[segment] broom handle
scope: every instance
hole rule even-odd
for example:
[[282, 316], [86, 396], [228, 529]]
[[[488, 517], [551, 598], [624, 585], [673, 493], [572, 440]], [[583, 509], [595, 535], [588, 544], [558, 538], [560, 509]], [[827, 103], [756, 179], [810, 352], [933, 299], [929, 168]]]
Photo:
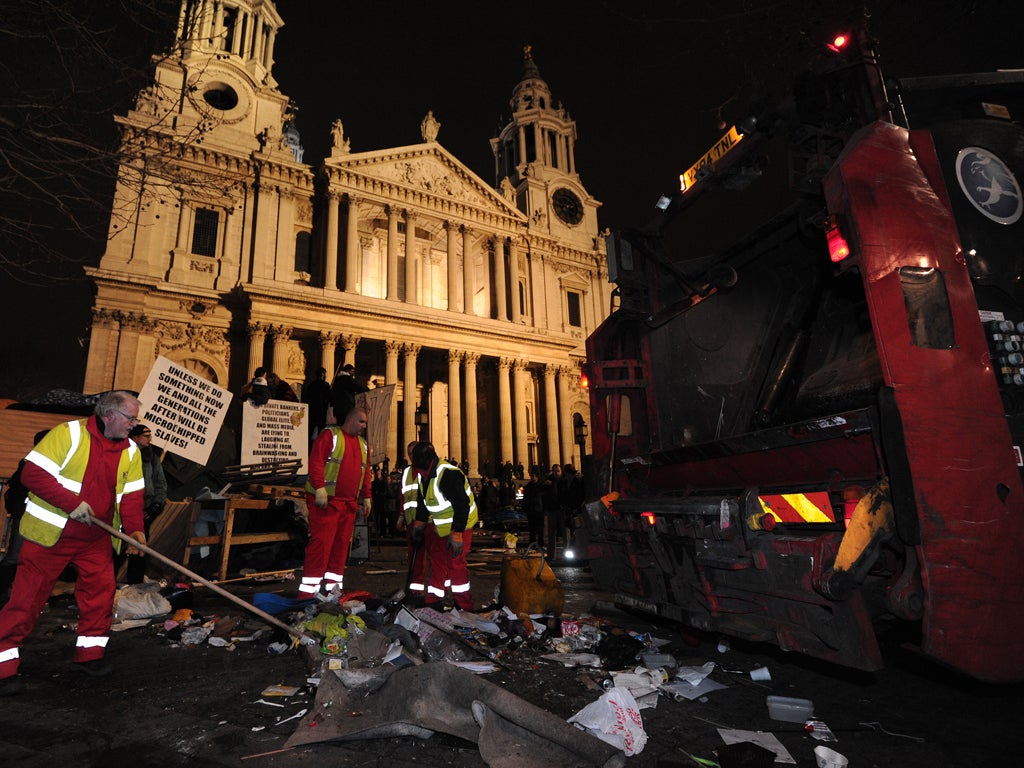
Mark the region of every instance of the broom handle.
[[296, 637], [305, 644], [319, 644], [316, 639], [283, 622], [192, 571], [159, 552], [114, 528], [93, 516], [90, 522], [102, 530], [127, 543], [131, 546], [167, 565], [198, 582], [257, 616], [268, 623], [279, 628]]

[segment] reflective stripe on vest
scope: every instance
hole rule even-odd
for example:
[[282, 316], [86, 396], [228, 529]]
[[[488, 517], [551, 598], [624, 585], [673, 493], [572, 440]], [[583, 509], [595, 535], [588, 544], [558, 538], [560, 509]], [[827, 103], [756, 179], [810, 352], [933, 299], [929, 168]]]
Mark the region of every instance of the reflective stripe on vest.
[[418, 501], [418, 496], [420, 488], [419, 477], [410, 465], [403, 470], [401, 488], [403, 500], [403, 512], [406, 523], [412, 523], [415, 519]]
[[[424, 498], [425, 504], [433, 522], [438, 535], [443, 537], [449, 534], [451, 525], [454, 519], [452, 504], [444, 495], [440, 487], [440, 481], [445, 471], [452, 469], [461, 472], [458, 468], [451, 464], [441, 462], [438, 466], [435, 476], [429, 481]], [[465, 492], [469, 502], [469, 512], [466, 523], [466, 529], [470, 529], [477, 523], [477, 509], [475, 499], [469, 484], [468, 478], [463, 474]]]

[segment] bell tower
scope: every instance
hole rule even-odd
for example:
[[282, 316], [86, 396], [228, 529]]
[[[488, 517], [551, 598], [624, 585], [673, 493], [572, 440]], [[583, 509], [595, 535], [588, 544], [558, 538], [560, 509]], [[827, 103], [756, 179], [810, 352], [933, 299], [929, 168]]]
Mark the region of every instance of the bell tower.
[[294, 109], [272, 75], [275, 39], [284, 23], [271, 0], [181, 0], [175, 40], [170, 48], [152, 59], [152, 79], [125, 114], [114, 116], [121, 132], [119, 163], [106, 248], [98, 267], [86, 269], [96, 288], [85, 391], [140, 387], [155, 355], [164, 355], [220, 384], [229, 380], [230, 358], [227, 329], [244, 321], [232, 315], [239, 291], [308, 281], [314, 171], [302, 162], [302, 147], [294, 123]]
[[529, 217], [531, 229], [543, 231], [584, 245], [597, 235], [597, 209], [601, 204], [587, 193], [577, 172], [575, 161], [576, 124], [562, 104], [556, 103], [532, 56], [531, 45], [524, 46], [524, 70], [520, 82], [514, 87], [510, 101], [511, 119], [491, 141], [496, 171], [495, 186], [510, 197], [514, 193], [516, 206]]

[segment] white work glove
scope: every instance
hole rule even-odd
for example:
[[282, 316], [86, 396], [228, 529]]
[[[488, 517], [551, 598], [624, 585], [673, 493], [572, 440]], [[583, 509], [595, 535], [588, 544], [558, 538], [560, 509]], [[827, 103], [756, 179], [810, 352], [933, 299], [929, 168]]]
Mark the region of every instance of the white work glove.
[[92, 510], [90, 505], [87, 502], [83, 501], [69, 514], [71, 520], [91, 526], [92, 522]]
[[328, 494], [326, 488], [317, 488], [315, 491], [315, 503], [317, 507], [324, 508], [328, 506]]
[[364, 519], [369, 520], [371, 516], [372, 510], [372, 502], [371, 498], [365, 498], [362, 502], [362, 508]]

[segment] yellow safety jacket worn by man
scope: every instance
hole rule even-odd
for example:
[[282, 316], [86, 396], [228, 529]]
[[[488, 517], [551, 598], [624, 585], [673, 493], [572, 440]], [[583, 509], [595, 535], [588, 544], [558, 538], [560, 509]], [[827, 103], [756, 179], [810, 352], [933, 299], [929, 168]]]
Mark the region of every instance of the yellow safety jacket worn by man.
[[[473, 528], [478, 520], [476, 501], [467, 477], [455, 466], [447, 462], [439, 462], [434, 476], [430, 478], [423, 496], [424, 504], [439, 537], [447, 537], [452, 530], [453, 523], [457, 523], [455, 527], [457, 532]], [[463, 477], [462, 489], [468, 500], [468, 513], [466, 521], [455, 521], [455, 510], [451, 499], [445, 496], [441, 486], [445, 473], [453, 471]]]
[[[91, 437], [87, 428], [87, 418], [58, 425], [47, 440], [42, 441], [28, 456], [28, 460], [44, 469], [63, 487], [76, 494], [80, 494], [90, 455]], [[24, 538], [46, 547], [51, 547], [58, 541], [69, 518], [68, 514], [30, 491], [19, 529]], [[125, 494], [145, 489], [140, 452], [137, 445], [130, 441], [119, 459], [115, 489], [115, 503], [112, 527], [121, 529], [121, 502]], [[114, 550], [120, 551], [121, 539], [111, 537]]]
[[[346, 442], [341, 428], [333, 425], [324, 430], [332, 434], [333, 446], [330, 454], [323, 466], [321, 478], [319, 468], [311, 462], [309, 474], [305, 489], [308, 493], [315, 494], [317, 488], [325, 487], [329, 496], [334, 496], [341, 462], [344, 455]], [[360, 477], [364, 477], [368, 469], [368, 444], [364, 437], [358, 436], [361, 452], [361, 461], [362, 473]]]
[[417, 473], [412, 466], [408, 466], [402, 471], [401, 484], [401, 488], [403, 503], [403, 516], [407, 525], [411, 525], [415, 521], [419, 489], [419, 481]]

